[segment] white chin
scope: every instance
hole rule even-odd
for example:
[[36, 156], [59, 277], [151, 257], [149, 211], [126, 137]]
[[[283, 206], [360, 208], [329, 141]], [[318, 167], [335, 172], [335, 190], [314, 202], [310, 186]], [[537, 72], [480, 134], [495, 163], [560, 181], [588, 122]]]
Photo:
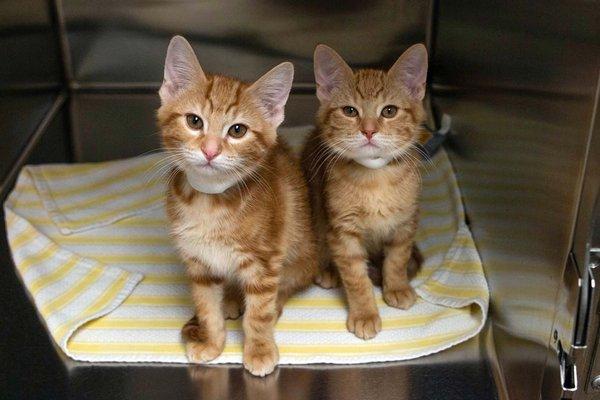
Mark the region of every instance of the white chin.
[[354, 161], [368, 168], [372, 169], [376, 169], [381, 168], [388, 164], [391, 160], [391, 158], [383, 157], [360, 157], [358, 158], [354, 158]]
[[222, 174], [225, 176], [221, 176], [220, 171], [216, 170], [213, 168], [201, 168], [209, 171], [200, 172], [198, 168], [194, 168], [193, 170], [186, 170], [185, 174], [189, 184], [196, 190], [202, 193], [209, 194], [217, 194], [222, 193], [237, 183], [237, 178]]

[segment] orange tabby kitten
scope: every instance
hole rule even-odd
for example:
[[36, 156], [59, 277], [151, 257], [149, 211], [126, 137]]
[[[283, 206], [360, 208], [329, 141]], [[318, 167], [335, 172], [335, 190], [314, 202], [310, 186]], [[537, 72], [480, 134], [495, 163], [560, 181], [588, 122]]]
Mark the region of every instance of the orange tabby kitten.
[[[320, 103], [317, 119], [317, 128], [309, 138], [303, 151], [302, 163], [310, 188], [314, 220], [317, 230], [321, 271], [315, 281], [323, 287], [336, 287], [339, 274], [345, 290], [349, 307], [347, 328], [361, 339], [373, 338], [381, 329], [381, 322], [373, 292], [373, 287], [369, 274], [368, 260], [382, 259], [383, 293], [385, 301], [391, 306], [403, 309], [411, 307], [416, 300], [416, 293], [410, 285], [407, 271], [410, 259], [419, 259], [414, 243], [418, 217], [418, 198], [420, 191], [420, 176], [415, 164], [417, 153], [416, 144], [425, 115], [422, 102], [424, 96], [427, 67], [427, 54], [424, 46], [419, 44], [408, 49], [388, 71], [365, 69], [354, 72], [335, 51], [323, 44], [316, 47], [314, 58], [317, 93]], [[337, 272], [330, 265], [331, 260], [337, 268]]]
[[243, 353], [244, 365], [252, 374], [262, 376], [272, 372], [278, 361], [278, 351], [274, 338], [274, 326], [285, 301], [292, 293], [309, 285], [317, 271], [314, 238], [311, 226], [307, 188], [299, 166], [282, 143], [278, 142], [276, 130], [284, 118], [284, 107], [290, 91], [293, 77], [292, 63], [281, 63], [251, 85], [221, 75], [206, 75], [202, 70], [189, 43], [184, 38], [175, 36], [169, 45], [165, 64], [164, 81], [160, 90], [161, 106], [157, 113], [164, 147], [169, 153], [174, 165], [173, 178], [169, 185], [167, 208], [173, 238], [192, 283], [192, 293], [196, 314], [182, 330], [189, 361], [206, 363], [220, 355], [225, 345], [225, 318], [237, 318], [245, 304], [243, 327], [245, 336]]

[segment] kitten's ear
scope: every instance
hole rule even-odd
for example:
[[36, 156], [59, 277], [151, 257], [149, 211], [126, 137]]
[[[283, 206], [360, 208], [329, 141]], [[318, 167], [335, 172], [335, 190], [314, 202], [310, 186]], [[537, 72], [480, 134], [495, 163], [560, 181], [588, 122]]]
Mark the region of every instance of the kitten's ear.
[[186, 88], [194, 82], [203, 81], [206, 77], [197, 59], [191, 46], [186, 39], [181, 36], [174, 36], [170, 42], [167, 52], [164, 69], [164, 80], [159, 92], [162, 104], [174, 98], [177, 93]]
[[288, 98], [291, 89], [294, 73], [293, 63], [285, 62], [276, 66], [265, 74], [247, 89], [250, 94], [256, 101], [266, 120], [276, 127], [280, 125], [284, 119], [284, 108]]
[[346, 62], [342, 59], [340, 55], [331, 48], [320, 43], [316, 48], [314, 54], [314, 68], [315, 78], [317, 85], [317, 96], [321, 102], [326, 102], [331, 99], [331, 95], [334, 89], [338, 88], [345, 83], [353, 79], [353, 72]]
[[401, 85], [409, 90], [408, 92], [412, 99], [420, 101], [424, 98], [425, 92], [425, 85], [427, 76], [428, 60], [427, 50], [423, 44], [415, 44], [405, 51], [388, 71], [388, 76]]

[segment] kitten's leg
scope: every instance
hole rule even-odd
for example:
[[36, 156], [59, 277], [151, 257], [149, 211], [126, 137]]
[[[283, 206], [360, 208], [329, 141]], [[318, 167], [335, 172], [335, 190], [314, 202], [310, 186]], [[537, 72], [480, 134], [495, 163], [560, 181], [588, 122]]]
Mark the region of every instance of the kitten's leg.
[[281, 276], [279, 284], [277, 300], [277, 312], [278, 318], [281, 314], [284, 306], [290, 296], [310, 286], [317, 272], [318, 268], [313, 251], [309, 250], [304, 252], [293, 262], [284, 266]]
[[319, 270], [314, 280], [317, 285], [326, 289], [338, 287], [339, 285], [339, 275], [335, 267], [332, 262], [329, 247], [327, 243], [327, 231], [326, 216], [321, 214], [315, 222], [317, 235], [319, 239], [317, 242], [317, 248], [319, 264]]
[[242, 294], [240, 289], [236, 285], [230, 284], [225, 286], [225, 291], [223, 305], [224, 315], [226, 319], [230, 319], [234, 320], [238, 318], [243, 312], [244, 307]]
[[194, 277], [192, 285], [192, 297], [195, 305], [196, 317], [196, 322], [194, 325], [193, 318], [182, 330], [182, 335], [186, 343], [186, 351], [188, 359], [192, 362], [206, 362], [214, 359], [220, 355], [225, 345], [225, 326], [222, 306], [223, 292], [223, 285], [221, 281], [213, 278], [205, 277], [202, 278]]
[[390, 242], [385, 247], [385, 257], [383, 265], [383, 297], [387, 304], [393, 307], [404, 309], [410, 308], [415, 302], [417, 298], [416, 293], [409, 283], [408, 272], [409, 263], [413, 251], [416, 223], [412, 226], [399, 228]]
[[364, 339], [373, 338], [381, 329], [381, 321], [373, 292], [373, 286], [368, 275], [368, 255], [358, 236], [358, 232], [341, 229], [333, 229], [328, 236], [332, 257], [338, 269], [346, 294], [349, 307], [349, 313], [346, 327], [358, 337]]
[[274, 338], [274, 328], [277, 318], [278, 273], [279, 267], [272, 265], [265, 265], [254, 263], [243, 268], [247, 270], [241, 275], [242, 287], [245, 298], [245, 312], [243, 318], [243, 328], [245, 336], [244, 342], [243, 361], [245, 368], [254, 375], [265, 376], [273, 371], [279, 360], [279, 354]]

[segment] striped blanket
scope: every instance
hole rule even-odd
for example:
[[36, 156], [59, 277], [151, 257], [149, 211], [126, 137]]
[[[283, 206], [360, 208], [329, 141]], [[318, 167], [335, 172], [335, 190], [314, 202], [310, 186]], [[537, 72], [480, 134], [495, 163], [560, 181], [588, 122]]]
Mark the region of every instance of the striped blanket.
[[[16, 267], [53, 339], [68, 356], [76, 360], [116, 362], [187, 362], [179, 330], [193, 314], [188, 282], [167, 233], [164, 205], [164, 181], [150, 178], [161, 155], [157, 154], [125, 160], [87, 164], [28, 166], [22, 170], [15, 188], [4, 205], [10, 246]], [[424, 266], [412, 282], [419, 296], [417, 303], [408, 312], [392, 308], [384, 304], [379, 288], [376, 294], [384, 329], [375, 339], [363, 341], [347, 331], [345, 323], [347, 313], [342, 292], [314, 287], [290, 299], [276, 327], [276, 336], [282, 364], [333, 363], [346, 364], [409, 359], [440, 351], [475, 336], [484, 325], [488, 306], [488, 291], [479, 257], [464, 218], [459, 192], [447, 154], [441, 152], [424, 167], [421, 221], [418, 236], [418, 244], [425, 258]], [[223, 353], [214, 363], [241, 363], [242, 326], [240, 320], [227, 321], [227, 344]]]

